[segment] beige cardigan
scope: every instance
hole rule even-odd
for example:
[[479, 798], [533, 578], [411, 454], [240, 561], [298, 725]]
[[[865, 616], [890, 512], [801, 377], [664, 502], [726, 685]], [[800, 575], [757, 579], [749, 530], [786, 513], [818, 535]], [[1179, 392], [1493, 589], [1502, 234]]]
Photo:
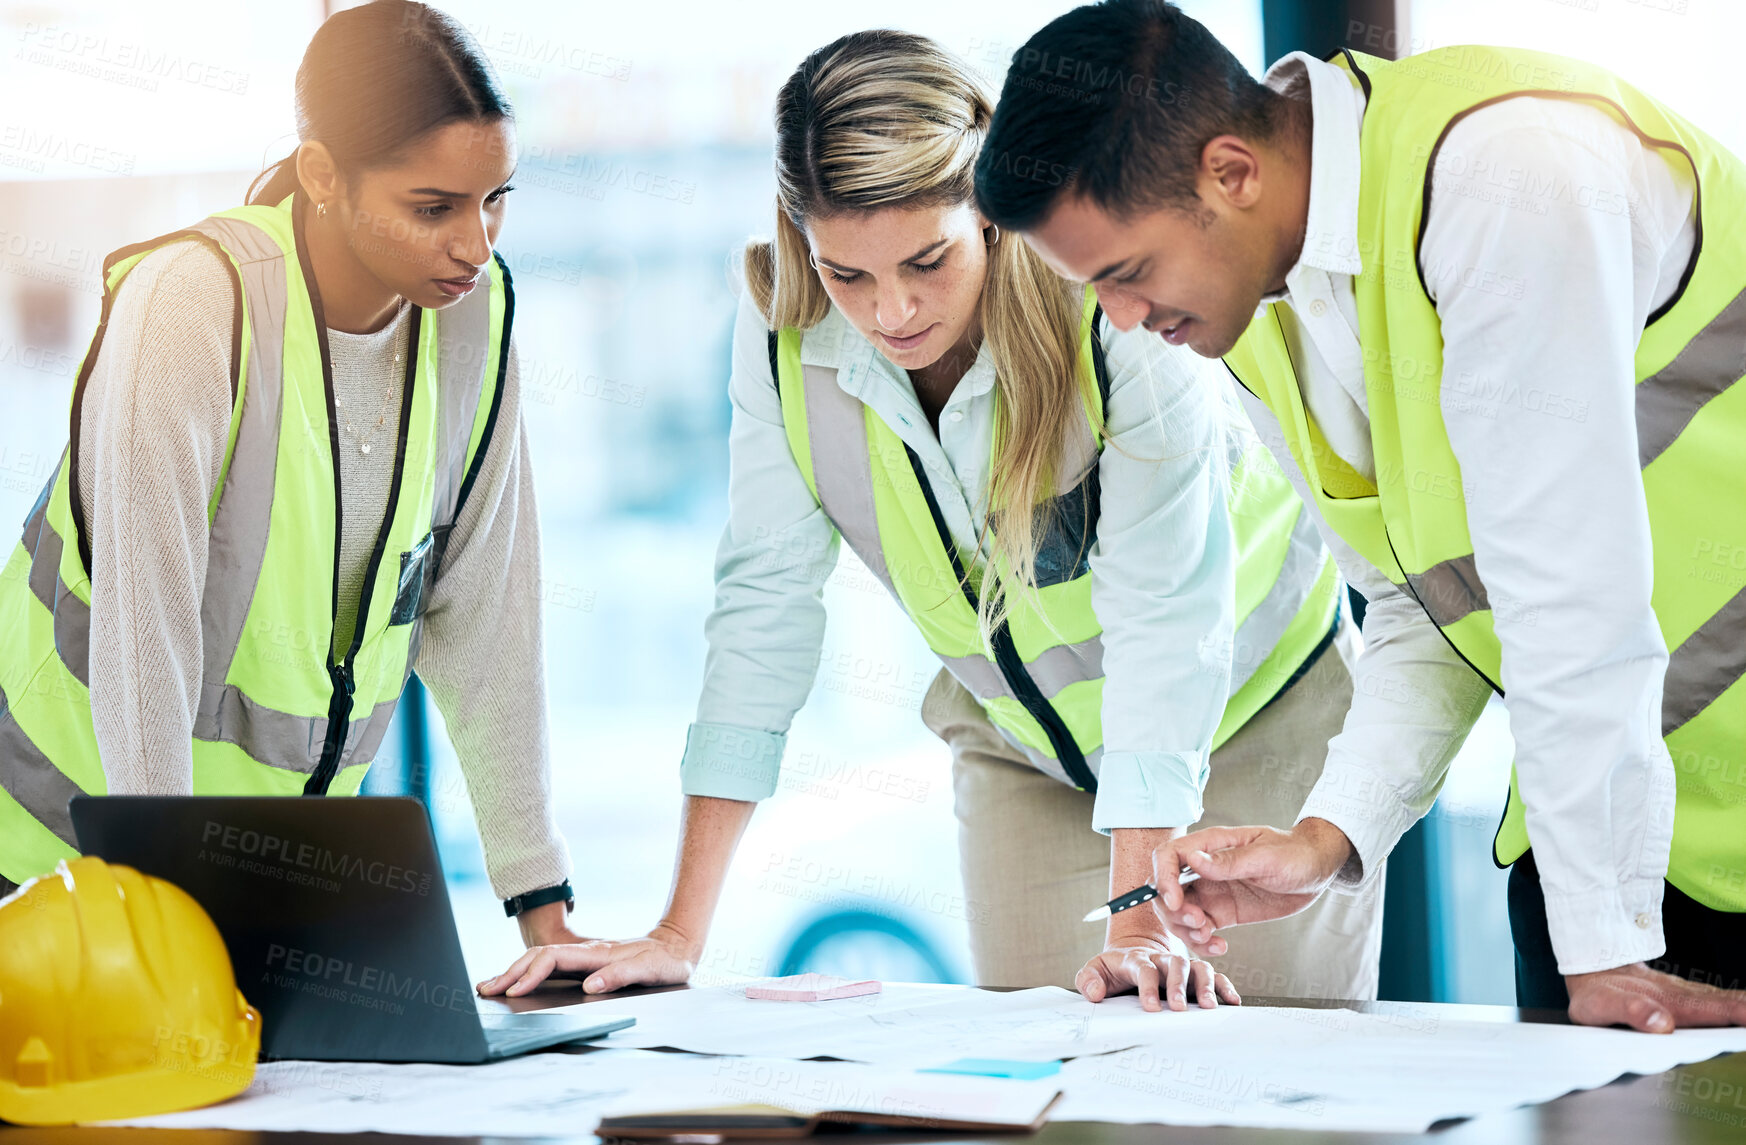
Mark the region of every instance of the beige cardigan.
[[[93, 596], [90, 679], [94, 726], [111, 793], [188, 793], [191, 789], [191, 729], [199, 692], [202, 657], [201, 603], [208, 562], [206, 507], [218, 480], [230, 423], [231, 280], [219, 254], [197, 242], [177, 242], [139, 262], [119, 291], [81, 409], [80, 504], [91, 535]], [[444, 715], [470, 794], [493, 887], [501, 898], [557, 883], [568, 875], [570, 861], [553, 816], [543, 659], [538, 520], [525, 430], [521, 423], [518, 363], [512, 347], [499, 420], [479, 477], [452, 535], [444, 572], [426, 616], [416, 670]], [[410, 306], [403, 303], [396, 317], [378, 333], [354, 335], [328, 330], [335, 396], [360, 436], [341, 432], [342, 521], [338, 641], [349, 641], [366, 568], [387, 504], [392, 470]]]

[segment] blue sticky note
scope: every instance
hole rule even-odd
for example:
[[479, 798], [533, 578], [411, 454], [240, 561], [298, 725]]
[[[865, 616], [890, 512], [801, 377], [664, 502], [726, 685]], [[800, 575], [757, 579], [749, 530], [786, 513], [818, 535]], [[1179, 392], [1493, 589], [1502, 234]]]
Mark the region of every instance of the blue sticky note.
[[1030, 1061], [1021, 1060], [972, 1058], [963, 1058], [944, 1065], [920, 1070], [917, 1072], [964, 1074], [1024, 1080], [1033, 1080], [1058, 1074], [1061, 1064], [1059, 1060]]

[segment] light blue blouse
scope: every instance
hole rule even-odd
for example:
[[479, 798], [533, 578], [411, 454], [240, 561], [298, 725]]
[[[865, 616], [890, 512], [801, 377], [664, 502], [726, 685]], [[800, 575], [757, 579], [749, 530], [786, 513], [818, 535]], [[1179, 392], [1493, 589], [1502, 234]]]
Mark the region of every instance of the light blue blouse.
[[[1227, 700], [1233, 627], [1235, 551], [1226, 505], [1226, 434], [1251, 432], [1221, 364], [1168, 345], [1140, 328], [1121, 334], [1105, 320], [1101, 332], [1110, 378], [1106, 446], [1100, 459], [1101, 513], [1091, 554], [1092, 602], [1104, 629], [1104, 746], [1092, 824], [1097, 829], [1187, 826], [1199, 820], [1210, 745]], [[681, 765], [684, 793], [748, 801], [764, 800], [775, 791], [786, 732], [814, 683], [826, 626], [821, 590], [834, 567], [840, 538], [809, 490], [789, 450], [769, 363], [765, 322], [748, 296], [741, 298], [734, 334], [731, 377], [730, 516], [717, 552], [715, 607], [705, 626], [709, 648], [701, 697]], [[802, 362], [837, 368], [841, 388], [869, 406], [922, 460], [952, 536], [963, 551], [974, 551], [978, 531], [972, 516], [986, 483], [996, 406], [994, 366], [986, 343], [942, 410], [936, 438], [908, 378], [834, 309], [802, 339]]]

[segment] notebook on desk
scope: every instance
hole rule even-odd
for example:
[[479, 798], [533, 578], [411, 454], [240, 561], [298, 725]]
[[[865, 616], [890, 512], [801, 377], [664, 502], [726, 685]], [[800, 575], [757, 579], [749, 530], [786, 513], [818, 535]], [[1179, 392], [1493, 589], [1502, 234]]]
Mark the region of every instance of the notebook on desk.
[[807, 1137], [828, 1124], [920, 1130], [929, 1132], [1000, 1133], [1036, 1132], [1062, 1096], [1059, 1090], [1039, 1095], [1028, 1093], [996, 1102], [919, 1087], [913, 1092], [854, 1093], [838, 1108], [809, 1113], [774, 1105], [755, 1104], [603, 1117], [596, 1131], [599, 1136], [652, 1141], [683, 1141], [697, 1145], [715, 1140], [788, 1138]]

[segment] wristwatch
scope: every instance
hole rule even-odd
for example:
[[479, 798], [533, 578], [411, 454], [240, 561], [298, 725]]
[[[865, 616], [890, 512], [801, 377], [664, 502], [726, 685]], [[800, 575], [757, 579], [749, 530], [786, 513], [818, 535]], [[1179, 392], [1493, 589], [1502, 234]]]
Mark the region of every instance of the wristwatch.
[[558, 901], [564, 901], [567, 914], [574, 909], [574, 894], [570, 883], [567, 879], [558, 885], [534, 890], [503, 900], [503, 904], [506, 916], [515, 917], [527, 910]]

